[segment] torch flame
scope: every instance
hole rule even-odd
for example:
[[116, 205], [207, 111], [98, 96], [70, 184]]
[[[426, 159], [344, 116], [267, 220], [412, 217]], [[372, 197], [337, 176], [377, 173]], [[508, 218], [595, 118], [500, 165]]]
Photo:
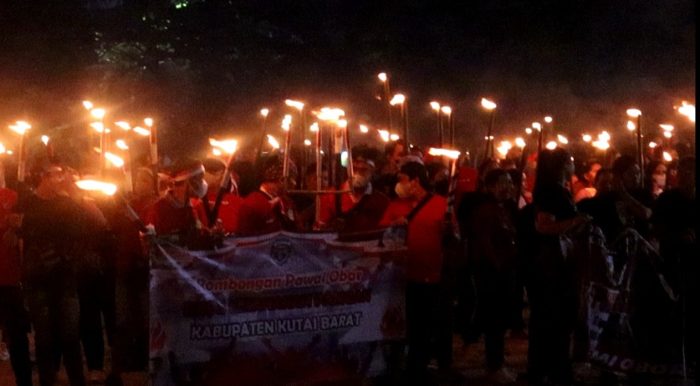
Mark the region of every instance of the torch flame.
[[309, 130], [312, 132], [318, 132], [319, 130], [319, 126], [317, 122], [315, 122], [310, 125]]
[[610, 134], [606, 131], [602, 131], [598, 136], [598, 140], [606, 142], [610, 141], [611, 138]]
[[42, 143], [47, 146], [50, 139], [47, 135], [42, 135], [41, 138]]
[[445, 149], [441, 148], [433, 148], [431, 147], [427, 153], [433, 156], [444, 156], [449, 158], [455, 160], [459, 158], [460, 152], [456, 150]]
[[398, 104], [403, 104], [405, 101], [406, 97], [402, 94], [395, 94], [389, 103], [393, 106], [397, 105]]
[[105, 158], [115, 166], [118, 167], [123, 167], [125, 163], [124, 164], [124, 160], [120, 157], [112, 153], [108, 152], [105, 153]]
[[527, 135], [531, 135], [532, 133], [532, 129], [530, 127], [526, 127], [528, 128], [525, 128], [525, 131]]
[[532, 128], [533, 128], [539, 131], [541, 131], [542, 127], [542, 125], [538, 122], [534, 122], [531, 124]]
[[292, 107], [300, 111], [303, 110], [304, 106], [304, 103], [302, 102], [289, 99], [287, 99], [286, 101], [285, 99], [285, 104], [290, 107]]
[[560, 134], [557, 135], [557, 140], [562, 144], [568, 144], [568, 139], [564, 136]]
[[102, 122], [92, 122], [91, 124], [90, 122], [90, 127], [91, 127], [96, 131], [99, 133], [102, 133], [104, 129], [104, 126]]
[[307, 146], [311, 146], [312, 143], [311, 140], [307, 139], [304, 140], [304, 145]]
[[584, 142], [588, 142], [587, 143], [592, 141], [592, 136], [588, 134], [583, 134], [582, 138]]
[[390, 138], [390, 135], [388, 131], [386, 130], [378, 130], [378, 132], [383, 142], [389, 142]]
[[144, 123], [147, 127], [151, 128], [153, 126], [154, 120], [151, 118], [148, 117], [144, 119]]
[[131, 128], [130, 124], [127, 122], [123, 121], [119, 121], [114, 123], [116, 126], [126, 131], [129, 131]]
[[600, 150], [607, 150], [610, 146], [608, 142], [603, 140], [598, 139], [600, 140], [594, 141], [592, 143], [593, 147], [594, 147]]
[[516, 146], [522, 149], [523, 148], [527, 145], [526, 144], [525, 140], [521, 137], [517, 137], [516, 139], [515, 137], [515, 142]]
[[674, 130], [674, 126], [670, 124], [660, 124], [659, 126], [665, 131], [669, 131], [669, 132]]
[[0, 143], [0, 154], [4, 154], [6, 153], [6, 149], [4, 145], [4, 144]]
[[346, 128], [348, 124], [347, 120], [343, 119], [341, 119], [336, 122], [336, 123], [338, 127], [342, 129]]
[[546, 144], [546, 148], [550, 150], [552, 150], [556, 149], [557, 145], [557, 142], [553, 141], [550, 141]]
[[269, 109], [267, 108], [263, 108], [260, 110], [260, 114], [265, 118], [267, 117], [269, 113]]
[[663, 134], [664, 137], [668, 139], [672, 138], [673, 134], [671, 131], [665, 131]]
[[79, 180], [75, 182], [76, 185], [79, 189], [89, 191], [97, 191], [101, 192], [106, 195], [111, 196], [115, 194], [117, 190], [117, 186], [114, 184], [96, 180]]
[[137, 126], [133, 128], [133, 132], [139, 135], [144, 136], [150, 136], [150, 130], [143, 128], [139, 126]]
[[212, 153], [213, 155], [219, 157], [217, 156], [222, 156], [223, 154], [221, 150], [217, 148], [212, 148]]
[[653, 142], [649, 142], [648, 147], [649, 145], [649, 148], [653, 149], [657, 147], [658, 146], [657, 143], [656, 143], [652, 141]]
[[213, 138], [209, 138], [210, 145], [221, 150], [222, 151], [228, 154], [232, 154], [236, 152], [237, 148], [237, 140], [232, 139], [224, 140], [217, 140]]
[[85, 109], [89, 111], [90, 110], [92, 110], [94, 106], [92, 102], [87, 100], [83, 100], [85, 101], [82, 101], [82, 104]]
[[481, 106], [487, 110], [492, 110], [496, 108], [498, 106], [494, 102], [488, 99], [484, 98], [482, 98], [481, 101]]
[[642, 115], [641, 111], [639, 109], [633, 108], [629, 108], [631, 109], [627, 109], [626, 112], [629, 117], [636, 118]]
[[389, 140], [390, 139], [392, 141], [398, 141], [400, 137], [398, 136], [400, 135], [393, 133], [395, 134], [390, 134]]
[[435, 101], [431, 101], [430, 104], [431, 108], [436, 111], [439, 111], [441, 107], [439, 103]]
[[90, 113], [94, 118], [99, 119], [103, 119], [106, 114], [106, 110], [102, 108], [94, 108], [90, 110]]
[[20, 135], [24, 135], [25, 134], [27, 130], [31, 128], [31, 125], [25, 121], [16, 121], [15, 124], [9, 126], [10, 129]]
[[268, 142], [271, 146], [272, 148], [276, 150], [280, 148], [280, 144], [279, 143], [273, 136], [268, 134], [267, 137]]
[[380, 81], [385, 82], [386, 82], [388, 78], [386, 73], [382, 72], [377, 75], [377, 76]]
[[691, 122], [695, 123], [695, 106], [685, 101], [683, 101], [681, 106], [677, 108], [678, 112], [683, 115], [687, 117]]
[[117, 147], [122, 150], [128, 150], [129, 148], [125, 141], [123, 139], [119, 139], [115, 141]]
[[441, 109], [442, 113], [446, 114], [447, 115], [451, 115], [452, 111], [451, 107], [449, 106], [442, 106]]
[[324, 107], [318, 112], [313, 112], [319, 119], [325, 121], [336, 121], [346, 114], [342, 109], [336, 108]]
[[369, 128], [365, 125], [361, 125], [363, 124], [359, 125], [360, 131], [365, 134], [369, 132]]
[[292, 120], [292, 116], [288, 114], [284, 116], [281, 126], [283, 130], [288, 131], [289, 131], [291, 126]]
[[544, 120], [546, 123], [551, 123], [553, 120], [551, 116], [546, 116], [545, 115]]
[[664, 151], [663, 153], [663, 157], [664, 161], [669, 162], [670, 162], [674, 159], [673, 158], [669, 152]]
[[634, 131], [636, 129], [636, 125], [631, 121], [627, 121], [627, 122], [626, 126], [629, 131]]

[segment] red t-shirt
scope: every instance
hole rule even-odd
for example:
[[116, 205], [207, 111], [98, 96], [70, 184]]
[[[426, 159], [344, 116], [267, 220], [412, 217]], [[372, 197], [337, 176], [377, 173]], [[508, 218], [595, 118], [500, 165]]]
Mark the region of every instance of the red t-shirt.
[[166, 235], [184, 232], [193, 227], [197, 227], [198, 222], [201, 229], [201, 220], [205, 218], [204, 211], [200, 203], [196, 201], [194, 205], [190, 206], [177, 207], [173, 205], [172, 200], [168, 195], [158, 200], [151, 208], [147, 217], [146, 224], [153, 224], [157, 235]]
[[240, 235], [251, 235], [271, 233], [282, 229], [282, 225], [278, 214], [279, 207], [271, 203], [271, 198], [261, 191], [254, 191], [244, 198], [240, 206], [238, 230]]
[[[436, 283], [440, 281], [443, 259], [443, 249], [442, 245], [445, 213], [447, 208], [447, 201], [443, 196], [433, 195], [430, 199], [415, 215], [408, 224], [407, 235], [407, 244], [408, 252], [406, 262], [406, 276], [409, 281], [425, 283]], [[411, 202], [406, 200], [395, 200], [388, 207], [380, 224], [388, 226], [399, 218], [407, 216], [415, 205]]]
[[[20, 261], [17, 249], [7, 245], [0, 239], [0, 286], [17, 286], [20, 282]], [[9, 226], [6, 222], [8, 215], [15, 213], [14, 208], [17, 202], [17, 193], [9, 189], [4, 188], [0, 188], [0, 238], [9, 230]]]
[[[217, 219], [221, 220], [224, 229], [226, 233], [237, 233], [238, 229], [240, 210], [243, 200], [240, 196], [231, 193], [227, 193], [223, 195], [217, 215]], [[218, 192], [208, 193], [207, 198], [210, 210], [213, 210]], [[205, 223], [210, 227], [214, 224]]]
[[[336, 212], [336, 196], [339, 194], [332, 193], [321, 195], [321, 210], [320, 219], [322, 223], [329, 224], [339, 215]], [[340, 203], [342, 214], [353, 208], [356, 204], [353, 200], [350, 193], [340, 194]], [[347, 185], [346, 185], [341, 189], [347, 189]]]

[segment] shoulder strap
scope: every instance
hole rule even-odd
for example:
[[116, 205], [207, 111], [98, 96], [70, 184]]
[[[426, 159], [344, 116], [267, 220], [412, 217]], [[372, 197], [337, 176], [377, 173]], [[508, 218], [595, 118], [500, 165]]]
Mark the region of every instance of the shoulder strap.
[[433, 197], [433, 193], [429, 193], [407, 214], [406, 219], [409, 223], [418, 213], [428, 202]]

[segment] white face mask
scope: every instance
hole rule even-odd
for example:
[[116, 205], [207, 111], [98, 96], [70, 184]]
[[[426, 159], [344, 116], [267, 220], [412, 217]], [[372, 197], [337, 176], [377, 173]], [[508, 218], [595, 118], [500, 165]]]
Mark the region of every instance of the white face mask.
[[208, 190], [208, 186], [207, 182], [203, 179], [198, 179], [194, 180], [190, 180], [190, 186], [194, 195], [199, 198], [204, 198], [202, 197], [206, 196]]
[[411, 196], [410, 192], [410, 188], [408, 183], [402, 183], [400, 182], [395, 185], [395, 191], [399, 198], [408, 198]]
[[368, 186], [370, 181], [368, 177], [364, 175], [358, 174], [354, 174], [352, 180], [352, 187], [355, 189], [364, 189]]
[[666, 182], [666, 175], [664, 174], [656, 174], [652, 175], [652, 178], [657, 187], [661, 188], [661, 189], [665, 188]]

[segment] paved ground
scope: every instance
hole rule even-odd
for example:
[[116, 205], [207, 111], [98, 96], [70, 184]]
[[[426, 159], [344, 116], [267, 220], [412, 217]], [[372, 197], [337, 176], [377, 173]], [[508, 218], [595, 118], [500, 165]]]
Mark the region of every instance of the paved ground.
[[[450, 382], [441, 382], [440, 385], [494, 386], [485, 377], [483, 351], [483, 346], [481, 342], [469, 345], [465, 347], [459, 338], [455, 337], [454, 344], [454, 367], [457, 372], [463, 375], [463, 379]], [[527, 360], [527, 339], [507, 338], [506, 361], [508, 366], [520, 374], [524, 374]], [[14, 379], [8, 362], [0, 360], [0, 386], [14, 386]], [[146, 386], [148, 382], [146, 373], [129, 373], [124, 376], [125, 386]], [[667, 380], [661, 380], [650, 385], [674, 386], [683, 384], [676, 382], [671, 382]], [[59, 376], [58, 386], [66, 386], [69, 384], [63, 371]], [[599, 385], [600, 381], [596, 378], [592, 378], [584, 382], [578, 385]], [[525, 386], [526, 382], [520, 379], [516, 386]], [[35, 373], [35, 385], [39, 384]], [[367, 382], [367, 384], [377, 384], [377, 382]], [[688, 386], [696, 384], [689, 383]]]
[[[457, 371], [464, 374], [465, 378], [464, 382], [460, 382], [457, 384], [467, 384], [473, 386], [490, 385], [484, 379], [483, 360], [483, 345], [480, 343], [464, 347], [459, 338], [455, 337], [455, 342], [454, 346], [455, 354], [455, 361], [454, 366]], [[522, 339], [509, 339], [507, 345], [507, 364], [519, 372], [524, 372], [526, 363], [527, 340]], [[14, 380], [9, 363], [0, 361], [0, 386], [14, 386]], [[125, 386], [140, 386], [148, 384], [146, 373], [130, 373], [125, 375]], [[59, 382], [57, 386], [67, 386], [68, 382], [64, 372], [59, 375]], [[35, 370], [35, 384], [38, 385], [38, 381]]]

